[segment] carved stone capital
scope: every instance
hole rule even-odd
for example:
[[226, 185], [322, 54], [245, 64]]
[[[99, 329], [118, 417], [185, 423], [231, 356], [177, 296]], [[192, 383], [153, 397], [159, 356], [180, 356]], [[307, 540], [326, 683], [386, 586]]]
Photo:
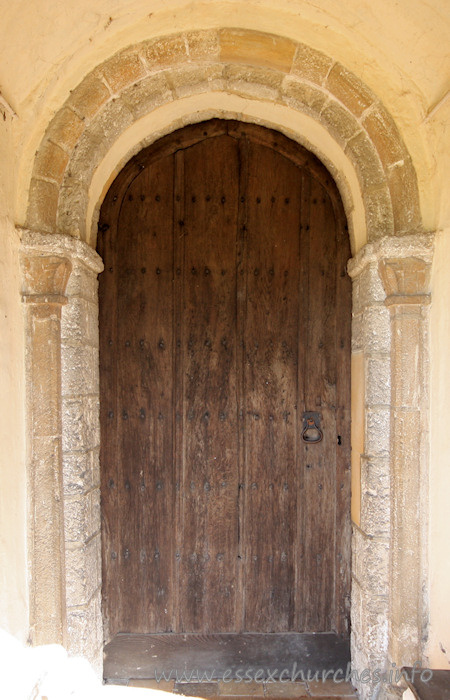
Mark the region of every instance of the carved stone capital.
[[53, 255], [47, 256], [24, 253], [22, 257], [23, 285], [23, 301], [27, 303], [44, 304], [64, 304], [67, 300], [64, 295], [72, 267], [70, 260], [66, 258]]
[[403, 258], [390, 258], [381, 260], [378, 266], [379, 274], [383, 284], [386, 294], [386, 300], [385, 302], [387, 306], [398, 305], [427, 305], [430, 301], [430, 281], [431, 267], [430, 263], [421, 258], [413, 257], [407, 257]]
[[416, 234], [398, 237], [386, 237], [375, 242], [366, 244], [348, 263], [348, 274], [353, 279], [357, 278], [368, 265], [378, 264], [382, 259], [394, 259], [398, 260], [408, 258], [417, 258], [427, 263], [431, 263], [433, 255], [434, 245], [434, 234], [429, 233], [425, 234]]

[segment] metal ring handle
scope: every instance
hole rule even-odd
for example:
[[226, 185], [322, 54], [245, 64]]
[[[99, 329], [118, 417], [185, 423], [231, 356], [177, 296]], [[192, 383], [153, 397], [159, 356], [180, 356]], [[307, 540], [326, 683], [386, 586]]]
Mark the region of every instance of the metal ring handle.
[[[305, 418], [304, 424], [304, 428], [302, 432], [302, 439], [305, 443], [312, 444], [321, 442], [323, 438], [323, 433], [312, 416], [307, 418]], [[313, 435], [307, 435], [311, 430]]]

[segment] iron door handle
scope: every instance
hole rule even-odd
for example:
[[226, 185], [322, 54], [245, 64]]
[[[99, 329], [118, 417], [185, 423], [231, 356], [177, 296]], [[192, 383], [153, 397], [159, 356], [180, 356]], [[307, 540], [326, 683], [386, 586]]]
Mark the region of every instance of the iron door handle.
[[305, 412], [303, 415], [303, 421], [302, 440], [308, 444], [313, 444], [321, 442], [323, 438], [323, 433], [320, 427], [320, 414], [316, 412]]

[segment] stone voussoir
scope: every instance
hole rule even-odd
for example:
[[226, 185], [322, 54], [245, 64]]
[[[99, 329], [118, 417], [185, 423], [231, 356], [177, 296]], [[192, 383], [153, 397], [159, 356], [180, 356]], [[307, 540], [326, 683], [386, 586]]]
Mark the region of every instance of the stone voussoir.
[[172, 71], [166, 75], [167, 82], [171, 85], [175, 96], [179, 98], [192, 94], [196, 94], [212, 90], [218, 90], [223, 89], [224, 85], [223, 76], [223, 68], [222, 64], [212, 63], [208, 65], [196, 65], [189, 64]]
[[135, 82], [140, 80], [148, 73], [144, 63], [141, 59], [137, 48], [133, 47], [120, 52], [107, 61], [102, 68], [102, 74], [108, 86], [115, 95], [119, 94], [124, 88]]
[[186, 32], [185, 37], [187, 44], [188, 59], [198, 61], [204, 60], [209, 61], [219, 58], [220, 52], [219, 34], [217, 30], [213, 29], [208, 30], [192, 31]]
[[82, 82], [72, 91], [67, 101], [67, 106], [77, 114], [81, 120], [89, 123], [102, 108], [112, 97], [111, 93], [107, 85], [105, 84], [101, 70], [97, 68], [86, 76]]
[[376, 188], [385, 183], [386, 179], [383, 167], [374, 145], [364, 131], [361, 131], [348, 141], [345, 151], [350, 157], [356, 166], [359, 178], [364, 191], [372, 188]]
[[392, 118], [387, 112], [381, 104], [377, 101], [362, 117], [362, 123], [370, 138], [376, 147], [382, 161], [386, 168], [393, 164], [403, 160], [408, 156], [396, 125]]
[[64, 234], [77, 238], [84, 239], [85, 233], [85, 222], [84, 218], [86, 209], [88, 202], [88, 188], [85, 183], [81, 183], [75, 179], [66, 177], [60, 190], [59, 204], [57, 214], [57, 230]]
[[[70, 155], [75, 145], [78, 141], [85, 128], [85, 120], [79, 116], [68, 106], [64, 106], [55, 116], [46, 132], [46, 139], [58, 145]], [[71, 102], [69, 97], [68, 103]]]
[[174, 34], [147, 42], [140, 46], [139, 50], [139, 54], [150, 72], [153, 72], [176, 65], [180, 65], [188, 60], [188, 42], [183, 34]]
[[279, 101], [281, 86], [284, 75], [280, 72], [272, 69], [261, 67], [236, 64], [227, 64], [224, 69], [224, 79], [227, 90], [240, 94], [245, 97], [248, 96], [255, 99], [267, 99], [275, 101]]
[[307, 45], [300, 43], [297, 46], [291, 69], [292, 74], [321, 86], [325, 81], [329, 72], [334, 63], [333, 59]]
[[281, 101], [295, 109], [301, 109], [309, 113], [315, 117], [319, 117], [321, 110], [330, 95], [318, 87], [302, 80], [294, 75], [290, 74], [284, 77], [281, 89]]
[[403, 163], [390, 167], [388, 173], [388, 185], [391, 196], [396, 234], [408, 234], [421, 228], [418, 187], [416, 174], [410, 158], [408, 156]]
[[381, 239], [382, 237], [393, 235], [394, 231], [394, 219], [390, 194], [385, 185], [383, 185], [363, 193], [363, 199], [365, 207], [367, 229], [370, 233], [371, 240]]
[[326, 85], [330, 92], [346, 106], [357, 118], [376, 101], [375, 95], [352, 73], [339, 63], [335, 63], [331, 69], [326, 80]]
[[134, 120], [141, 118], [156, 108], [174, 99], [173, 91], [164, 72], [160, 72], [146, 76], [141, 80], [134, 83], [121, 92], [121, 99], [133, 115]]
[[361, 125], [351, 112], [334, 99], [329, 99], [322, 109], [320, 115], [320, 120], [344, 147], [349, 140], [361, 131]]
[[57, 213], [59, 188], [55, 183], [35, 178], [31, 179], [29, 203], [26, 220], [27, 227], [47, 233], [53, 233], [56, 229], [56, 219]]
[[220, 30], [219, 34], [220, 46], [220, 59], [226, 63], [245, 63], [277, 69], [288, 73], [291, 69], [297, 46], [296, 42], [287, 38], [250, 30], [229, 28]]
[[34, 174], [37, 178], [42, 177], [53, 180], [58, 184], [62, 182], [69, 159], [69, 154], [59, 146], [45, 139], [37, 154], [34, 166]]

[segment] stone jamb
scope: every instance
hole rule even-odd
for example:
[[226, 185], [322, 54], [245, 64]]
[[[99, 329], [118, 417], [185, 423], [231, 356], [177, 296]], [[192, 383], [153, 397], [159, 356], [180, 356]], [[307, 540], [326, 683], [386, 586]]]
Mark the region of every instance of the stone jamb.
[[59, 252], [38, 250], [24, 241], [21, 258], [23, 276], [22, 299], [25, 305], [27, 413], [28, 437], [28, 463], [27, 476], [29, 495], [29, 517], [28, 538], [30, 558], [30, 636], [34, 644], [62, 643], [66, 642], [65, 564], [63, 535], [64, 527], [61, 462], [62, 436], [60, 380], [61, 376], [61, 357], [60, 334], [61, 308], [66, 301], [64, 293], [71, 268], [70, 260]]
[[[31, 557], [31, 600], [33, 643], [63, 643], [70, 653], [84, 655], [101, 673], [103, 640], [100, 597], [101, 591], [100, 505], [98, 460], [99, 452], [98, 315], [97, 275], [104, 268], [101, 259], [88, 245], [69, 236], [46, 234], [22, 230], [22, 263], [27, 314], [27, 383], [30, 435]], [[52, 511], [40, 507], [48, 501]]]
[[[426, 492], [428, 399], [427, 309], [430, 301], [429, 280], [433, 249], [433, 235], [413, 235], [400, 238], [386, 238], [364, 247], [349, 263], [349, 273], [353, 280], [354, 294], [353, 353], [364, 353], [365, 419], [364, 452], [361, 456], [361, 520], [354, 525], [352, 587], [352, 666], [390, 671], [393, 666], [412, 665], [416, 661], [423, 663], [427, 611], [423, 590], [426, 550], [424, 522], [427, 518]], [[373, 682], [368, 684], [357, 684], [362, 698], [395, 696], [396, 691], [387, 684]]]

